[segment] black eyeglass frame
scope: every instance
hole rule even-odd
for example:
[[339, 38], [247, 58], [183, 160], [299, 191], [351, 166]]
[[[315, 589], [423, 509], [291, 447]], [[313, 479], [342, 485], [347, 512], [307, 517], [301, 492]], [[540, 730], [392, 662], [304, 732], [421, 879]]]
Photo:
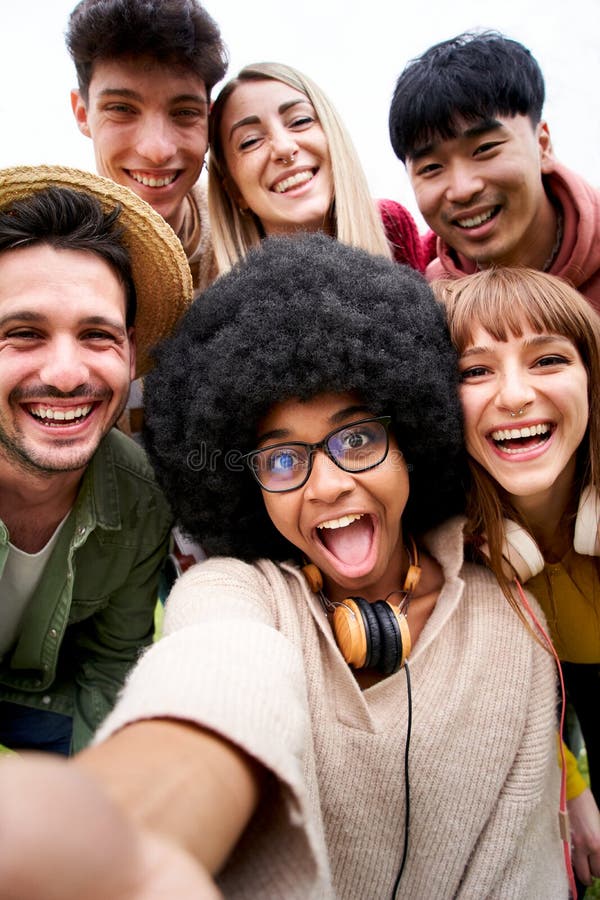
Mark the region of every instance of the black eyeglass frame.
[[[295, 441], [282, 442], [268, 445], [244, 454], [241, 458], [247, 465], [254, 478], [262, 490], [272, 493], [287, 493], [301, 488], [308, 480], [312, 471], [314, 454], [321, 449], [335, 465], [342, 470], [353, 474], [368, 471], [382, 464], [389, 454], [389, 433], [392, 417], [387, 415], [369, 417], [345, 424], [330, 431], [322, 440], [312, 444], [307, 442]], [[378, 422], [384, 426], [386, 441], [386, 446], [384, 454], [379, 461], [359, 469], [347, 468], [334, 456], [328, 446], [328, 442], [333, 436], [346, 429], [373, 422]], [[267, 451], [274, 450], [280, 447], [303, 447], [308, 453], [308, 463], [305, 476], [299, 484], [289, 487], [279, 489], [269, 488], [262, 483], [252, 463], [253, 458]]]

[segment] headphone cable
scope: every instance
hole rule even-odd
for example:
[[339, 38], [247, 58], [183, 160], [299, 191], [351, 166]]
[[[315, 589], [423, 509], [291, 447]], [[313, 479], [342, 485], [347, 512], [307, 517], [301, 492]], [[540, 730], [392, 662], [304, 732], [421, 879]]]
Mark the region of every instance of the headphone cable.
[[408, 663], [405, 663], [404, 668], [406, 676], [407, 692], [407, 727], [404, 760], [405, 800], [405, 816], [404, 839], [403, 854], [399, 870], [394, 885], [392, 893], [392, 900], [396, 900], [397, 894], [407, 858], [409, 833], [410, 807], [409, 774], [408, 763], [410, 742], [412, 726], [412, 698], [410, 674]]
[[[404, 842], [402, 859], [392, 892], [392, 900], [397, 900], [397, 894], [407, 858], [408, 849], [410, 811], [410, 800], [408, 759], [412, 725], [412, 698], [410, 674], [408, 663], [405, 663], [404, 668], [406, 674], [407, 690], [407, 729], [404, 762], [405, 794], [406, 798], [405, 809], [405, 823]], [[561, 795], [559, 807], [566, 870], [572, 897], [576, 896], [576, 891], [571, 860], [568, 833], [568, 823], [563, 831], [563, 824], [568, 822], [565, 793], [566, 771], [563, 745], [560, 741], [562, 767], [561, 772]], [[532, 610], [521, 585], [519, 581], [515, 579], [516, 585], [522, 602], [554, 658], [557, 666], [561, 690], [561, 699], [560, 734], [564, 724], [565, 700], [565, 691], [561, 665], [551, 640]]]
[[553, 657], [556, 665], [559, 679], [561, 703], [560, 705], [559, 740], [561, 767], [560, 795], [559, 804], [559, 821], [566, 873], [572, 897], [577, 897], [577, 890], [571, 857], [570, 832], [568, 818], [566, 794], [566, 766], [564, 746], [562, 738], [564, 726], [566, 703], [566, 693], [561, 663], [550, 637], [539, 621], [529, 603], [519, 579], [515, 578], [515, 583], [522, 603], [541, 636], [547, 649]]

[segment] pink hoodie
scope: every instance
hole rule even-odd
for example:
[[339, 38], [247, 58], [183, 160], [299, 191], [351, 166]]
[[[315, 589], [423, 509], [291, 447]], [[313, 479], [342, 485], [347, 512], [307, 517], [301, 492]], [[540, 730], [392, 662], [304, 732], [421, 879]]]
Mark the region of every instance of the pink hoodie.
[[[568, 281], [588, 299], [596, 311], [600, 313], [600, 189], [593, 187], [582, 178], [557, 162], [553, 172], [543, 177], [547, 192], [563, 207], [563, 237], [558, 254], [549, 272]], [[473, 261], [456, 252], [438, 237], [436, 245], [437, 257], [430, 262], [426, 270], [426, 276], [429, 281], [441, 278], [457, 278], [475, 271], [477, 267]]]

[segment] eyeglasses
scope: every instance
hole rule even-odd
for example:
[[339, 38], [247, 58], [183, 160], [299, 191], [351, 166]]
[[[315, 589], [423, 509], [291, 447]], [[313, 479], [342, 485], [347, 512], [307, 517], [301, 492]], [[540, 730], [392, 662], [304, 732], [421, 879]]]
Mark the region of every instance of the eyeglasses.
[[270, 445], [249, 453], [243, 457], [260, 486], [268, 492], [284, 492], [298, 489], [306, 483], [311, 473], [315, 453], [320, 449], [342, 470], [353, 473], [366, 471], [379, 465], [385, 460], [389, 449], [389, 436], [390, 416], [367, 418], [336, 429], [316, 443], [293, 442]]

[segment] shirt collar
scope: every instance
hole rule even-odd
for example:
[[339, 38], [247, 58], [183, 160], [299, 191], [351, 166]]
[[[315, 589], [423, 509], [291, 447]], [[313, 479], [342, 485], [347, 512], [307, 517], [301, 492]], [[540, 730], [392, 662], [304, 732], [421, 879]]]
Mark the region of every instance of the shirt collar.
[[85, 472], [75, 506], [76, 526], [76, 534], [82, 529], [89, 530], [97, 525], [107, 530], [119, 530], [122, 526], [115, 459], [109, 433], [100, 443]]

